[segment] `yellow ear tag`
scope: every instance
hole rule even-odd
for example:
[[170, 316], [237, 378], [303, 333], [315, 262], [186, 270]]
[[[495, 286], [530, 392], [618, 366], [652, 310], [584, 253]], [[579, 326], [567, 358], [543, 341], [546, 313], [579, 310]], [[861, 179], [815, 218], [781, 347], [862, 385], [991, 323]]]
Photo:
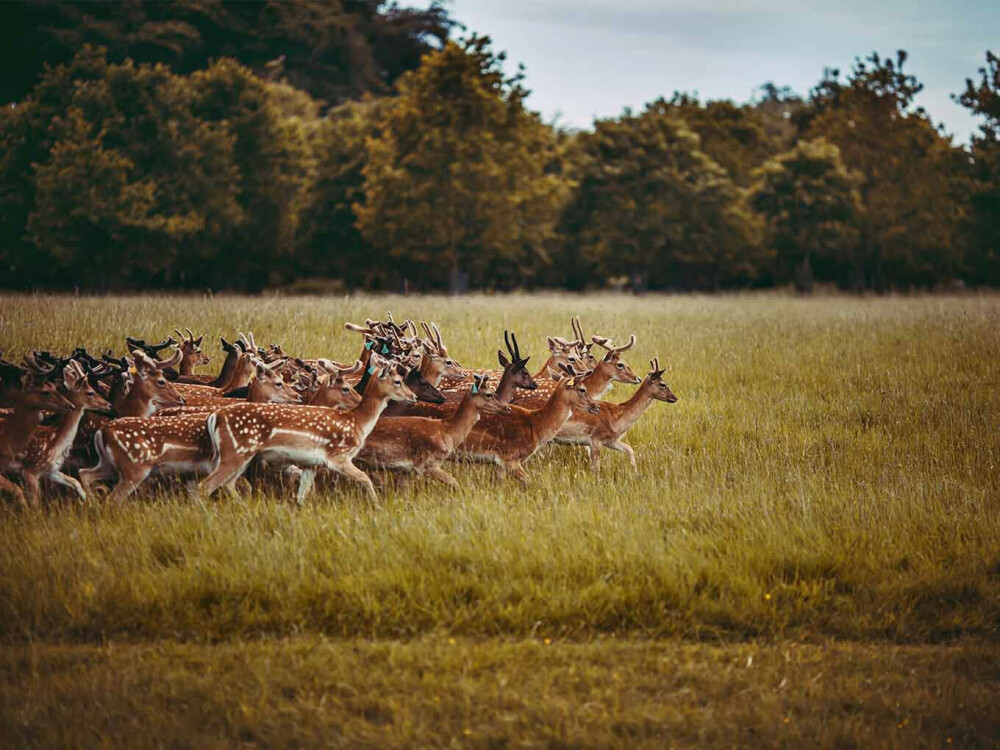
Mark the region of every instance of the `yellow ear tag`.
[[134, 366], [129, 367], [128, 372], [133, 375], [137, 375], [139, 373], [138, 372], [137, 368], [133, 365]]

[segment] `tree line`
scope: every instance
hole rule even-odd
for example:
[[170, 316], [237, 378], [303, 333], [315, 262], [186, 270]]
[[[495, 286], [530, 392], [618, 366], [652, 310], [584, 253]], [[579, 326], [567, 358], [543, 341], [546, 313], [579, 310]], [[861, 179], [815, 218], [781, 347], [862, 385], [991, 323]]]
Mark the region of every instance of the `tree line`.
[[849, 290], [930, 288], [959, 280], [970, 285], [1000, 285], [1000, 63], [994, 54], [955, 97], [983, 123], [970, 145], [956, 144], [913, 102], [922, 85], [906, 68], [906, 53], [858, 59], [846, 73], [829, 69], [806, 97], [767, 83], [752, 102], [705, 101], [681, 92], [576, 132], [555, 127], [527, 107], [523, 71], [509, 75], [488, 37], [449, 38], [453, 24], [438, 4], [420, 12], [374, 2], [316, 4], [175, 2], [83, 5], [43, 2], [18, 6], [26, 42], [2, 92], [7, 101], [0, 118], [0, 284], [9, 288], [79, 288], [91, 290], [154, 288], [258, 290], [296, 283], [303, 289], [329, 278], [349, 289], [570, 288], [717, 289], [829, 282]]

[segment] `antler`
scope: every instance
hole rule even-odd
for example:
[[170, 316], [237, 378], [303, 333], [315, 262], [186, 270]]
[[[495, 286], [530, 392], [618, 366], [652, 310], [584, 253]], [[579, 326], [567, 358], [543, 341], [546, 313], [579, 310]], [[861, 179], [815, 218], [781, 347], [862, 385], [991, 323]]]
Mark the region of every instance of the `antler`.
[[571, 319], [571, 323], [574, 333], [578, 340], [582, 342], [586, 340], [582, 330], [582, 328], [579, 316], [575, 316]]

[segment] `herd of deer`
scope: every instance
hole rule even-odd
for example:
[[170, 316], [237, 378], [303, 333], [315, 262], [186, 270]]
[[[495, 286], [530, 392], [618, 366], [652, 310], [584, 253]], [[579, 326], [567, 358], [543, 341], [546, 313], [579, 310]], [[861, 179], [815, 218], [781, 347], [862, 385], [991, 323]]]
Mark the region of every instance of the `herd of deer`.
[[[626, 453], [635, 468], [635, 453], [621, 438], [654, 400], [676, 402], [655, 358], [643, 380], [622, 359], [636, 337], [619, 347], [599, 335], [586, 342], [578, 318], [573, 319], [574, 340], [548, 337], [549, 358], [537, 373], [529, 375], [515, 336], [505, 332], [506, 353], [498, 351], [500, 371], [463, 369], [449, 355], [436, 324], [422, 323], [424, 338], [411, 320], [397, 326], [390, 313], [386, 322], [367, 320], [364, 326], [348, 323], [345, 328], [363, 335], [363, 348], [357, 362], [348, 366], [326, 359], [305, 360], [287, 355], [280, 346], [257, 347], [252, 334], [240, 334], [235, 343], [220, 339], [226, 358], [217, 377], [194, 374], [197, 366], [210, 363], [190, 329], [157, 345], [126, 337], [129, 355], [117, 359], [109, 350], [98, 360], [79, 347], [67, 358], [33, 350], [19, 365], [0, 359], [0, 488], [25, 504], [24, 491], [8, 477], [20, 477], [33, 503], [39, 502], [42, 479], [70, 488], [83, 500], [95, 483], [118, 479], [110, 496], [125, 498], [150, 476], [182, 476], [192, 489], [209, 495], [224, 485], [232, 492], [250, 465], [257, 474], [275, 465], [296, 481], [299, 503], [309, 494], [318, 470], [331, 471], [361, 484], [373, 498], [377, 494], [369, 476], [357, 466], [412, 472], [456, 487], [459, 483], [441, 467], [449, 458], [493, 462], [525, 484], [528, 478], [521, 464], [548, 442], [588, 446], [591, 465], [596, 468], [602, 447]], [[598, 401], [617, 382], [640, 385], [623, 404]], [[168, 347], [177, 347], [168, 360], [160, 357]], [[591, 352], [596, 344], [605, 351], [600, 359]]]

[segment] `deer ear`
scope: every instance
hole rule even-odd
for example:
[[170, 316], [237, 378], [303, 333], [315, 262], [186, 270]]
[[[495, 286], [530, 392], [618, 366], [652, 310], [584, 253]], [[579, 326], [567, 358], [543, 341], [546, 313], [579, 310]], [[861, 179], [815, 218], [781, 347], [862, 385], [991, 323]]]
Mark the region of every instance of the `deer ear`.
[[204, 337], [203, 335], [198, 337], [198, 338], [194, 340], [195, 345], [199, 347], [201, 346]]
[[500, 365], [505, 368], [510, 364], [507, 358], [502, 351], [498, 350], [497, 352], [498, 356], [498, 360]]
[[549, 350], [552, 354], [558, 354], [561, 348], [556, 340], [552, 337], [547, 337], [547, 343]]

